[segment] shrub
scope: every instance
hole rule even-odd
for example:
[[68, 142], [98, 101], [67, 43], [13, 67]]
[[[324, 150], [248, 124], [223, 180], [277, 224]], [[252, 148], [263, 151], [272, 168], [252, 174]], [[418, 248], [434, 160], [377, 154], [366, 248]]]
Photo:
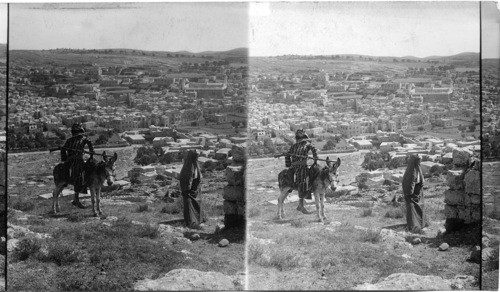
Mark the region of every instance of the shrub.
[[259, 216], [261, 213], [261, 209], [257, 207], [253, 206], [255, 207], [253, 207], [248, 210], [249, 212], [248, 211], [248, 216], [251, 218]]
[[279, 250], [274, 250], [270, 257], [270, 259], [268, 265], [276, 268], [280, 271], [289, 270], [299, 266], [299, 262], [300, 258], [298, 257], [296, 252], [294, 250], [284, 249], [277, 249]]
[[403, 207], [395, 208], [391, 209], [386, 212], [385, 216], [386, 218], [399, 219], [404, 218], [405, 214], [404, 205], [401, 206]]
[[262, 257], [264, 253], [264, 249], [262, 245], [254, 243], [250, 243], [247, 247], [247, 252], [248, 262], [251, 263], [258, 263]]
[[362, 215], [360, 216], [365, 217], [373, 216], [373, 212], [372, 208], [367, 208], [369, 209], [363, 209]]
[[25, 212], [33, 210], [35, 208], [35, 204], [29, 198], [23, 197], [15, 197], [15, 199], [9, 199], [9, 204], [11, 208]]
[[176, 202], [165, 205], [161, 210], [162, 213], [171, 214], [177, 214], [181, 213], [183, 209], [183, 205], [178, 203], [180, 202], [179, 201], [182, 203], [182, 200], [178, 200]]
[[140, 226], [136, 234], [139, 237], [145, 237], [153, 239], [158, 238], [160, 234], [159, 227], [158, 225], [152, 224], [145, 224]]
[[137, 212], [145, 212], [149, 211], [149, 205], [147, 204], [140, 204], [137, 209]]
[[26, 260], [37, 253], [38, 253], [41, 247], [41, 241], [35, 238], [25, 238], [19, 242], [13, 253], [13, 258], [19, 261], [24, 261]]
[[305, 226], [305, 222], [304, 221], [299, 219], [296, 219], [291, 222], [291, 226], [298, 228], [304, 227]]
[[360, 238], [361, 241], [364, 242], [378, 243], [382, 239], [381, 230], [382, 229], [377, 229], [369, 228], [363, 232]]
[[85, 218], [85, 216], [83, 214], [79, 213], [72, 213], [68, 216], [67, 220], [70, 222], [80, 222], [84, 220]]
[[49, 244], [48, 248], [48, 252], [46, 257], [46, 261], [53, 262], [60, 266], [78, 262], [84, 260], [84, 253], [79, 249], [73, 245], [65, 242], [56, 242]]

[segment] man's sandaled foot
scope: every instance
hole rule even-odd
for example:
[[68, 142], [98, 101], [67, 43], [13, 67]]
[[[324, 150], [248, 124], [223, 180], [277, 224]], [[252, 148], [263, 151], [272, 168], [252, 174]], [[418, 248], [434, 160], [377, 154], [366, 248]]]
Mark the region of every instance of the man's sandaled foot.
[[79, 208], [84, 209], [87, 207], [85, 206], [79, 201], [72, 201], [72, 205], [73, 205]]
[[296, 209], [304, 214], [311, 214], [311, 212], [306, 209], [306, 208], [302, 206], [298, 206]]

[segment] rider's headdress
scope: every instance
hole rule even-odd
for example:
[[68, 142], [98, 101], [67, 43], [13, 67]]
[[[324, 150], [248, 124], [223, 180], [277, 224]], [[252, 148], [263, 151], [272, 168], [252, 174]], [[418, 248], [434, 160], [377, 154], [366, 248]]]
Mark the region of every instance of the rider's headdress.
[[297, 141], [305, 139], [309, 139], [308, 135], [305, 133], [303, 129], [300, 129], [296, 131], [295, 136], [296, 141]]
[[81, 124], [79, 123], [74, 123], [71, 128], [71, 133], [74, 135], [81, 133], [85, 133], [85, 131]]

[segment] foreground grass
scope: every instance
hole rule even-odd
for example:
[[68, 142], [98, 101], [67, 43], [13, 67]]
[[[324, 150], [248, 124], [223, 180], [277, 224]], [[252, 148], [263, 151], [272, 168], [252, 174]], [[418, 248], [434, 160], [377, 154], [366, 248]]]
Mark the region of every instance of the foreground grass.
[[12, 255], [13, 264], [9, 268], [9, 276], [8, 289], [19, 290], [130, 290], [135, 281], [148, 277], [154, 278], [180, 266], [184, 259], [182, 254], [158, 242], [151, 240], [155, 233], [155, 229], [145, 225], [136, 225], [127, 220], [122, 219], [110, 226], [97, 223], [78, 225], [70, 225], [60, 229], [53, 234], [53, 238], [43, 241], [25, 240]]

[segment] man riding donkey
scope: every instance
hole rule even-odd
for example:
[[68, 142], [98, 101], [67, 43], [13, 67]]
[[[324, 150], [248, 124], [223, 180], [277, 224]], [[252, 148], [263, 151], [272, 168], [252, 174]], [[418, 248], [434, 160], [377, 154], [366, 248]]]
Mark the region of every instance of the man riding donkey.
[[[297, 130], [295, 135], [296, 143], [292, 145], [285, 157], [285, 165], [288, 169], [288, 178], [290, 182], [294, 182], [294, 189], [297, 189], [299, 194], [299, 203], [297, 210], [305, 214], [311, 214], [304, 206], [304, 199], [312, 199], [309, 180], [309, 176], [307, 164], [308, 154], [311, 150], [314, 159], [314, 163], [316, 163], [318, 158], [316, 149], [312, 144], [307, 134], [301, 129]], [[296, 177], [294, 181], [294, 176]]]
[[75, 206], [82, 209], [86, 207], [79, 201], [79, 193], [87, 193], [87, 188], [85, 184], [84, 173], [84, 165], [85, 163], [83, 158], [85, 145], [86, 146], [87, 144], [91, 158], [94, 151], [93, 146], [90, 140], [84, 135], [85, 131], [80, 123], [74, 123], [71, 129], [72, 137], [67, 140], [61, 149], [61, 159], [64, 164], [67, 171], [69, 181], [73, 184], [75, 193], [72, 203]]

